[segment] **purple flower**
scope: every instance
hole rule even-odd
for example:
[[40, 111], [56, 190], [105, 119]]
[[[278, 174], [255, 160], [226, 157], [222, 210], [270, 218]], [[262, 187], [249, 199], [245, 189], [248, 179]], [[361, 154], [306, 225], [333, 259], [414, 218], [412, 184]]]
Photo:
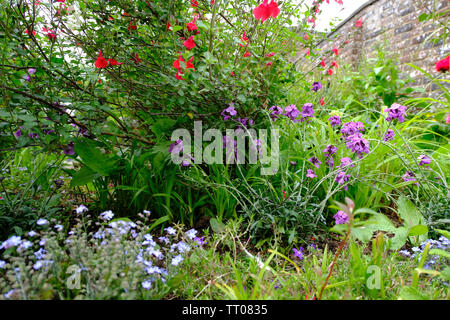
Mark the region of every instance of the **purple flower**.
[[198, 245], [202, 246], [208, 242], [205, 241], [205, 237], [204, 236], [202, 237], [196, 237], [195, 236], [194, 241], [197, 242]]
[[300, 115], [300, 111], [297, 109], [296, 105], [290, 105], [285, 108], [285, 113], [284, 115], [288, 117], [294, 122], [298, 122], [301, 121], [296, 118]]
[[39, 135], [36, 133], [29, 133], [28, 136], [29, 137], [33, 139], [35, 139], [39, 138]]
[[183, 160], [181, 164], [181, 166], [186, 167], [187, 167], [191, 166], [191, 162], [188, 160]]
[[332, 145], [328, 145], [323, 151], [325, 153], [325, 157], [328, 158], [330, 157], [337, 152], [337, 147]]
[[[409, 171], [406, 171], [404, 175], [403, 174], [402, 178], [404, 181], [405, 182], [412, 181], [416, 181], [414, 173]], [[418, 183], [414, 183], [417, 185], [418, 185]]]
[[315, 82], [314, 81], [313, 86], [311, 91], [317, 92], [318, 91], [323, 88], [321, 82]]
[[299, 250], [295, 248], [293, 248], [294, 256], [298, 258], [300, 259], [298, 260], [303, 260], [303, 254], [304, 248], [302, 247], [300, 247], [300, 250]]
[[[340, 171], [337, 176], [336, 178], [336, 182], [341, 185], [342, 185], [347, 182], [350, 178], [351, 176], [349, 174], [345, 174], [345, 172], [344, 171]], [[348, 190], [348, 188], [349, 187], [345, 186], [344, 190]]]
[[362, 122], [347, 122], [349, 123], [344, 123], [343, 127], [341, 130], [342, 135], [346, 138], [360, 132], [365, 131], [364, 126]]
[[297, 162], [293, 161], [290, 162], [291, 166], [296, 166], [297, 164]]
[[234, 103], [230, 103], [228, 108], [224, 109], [221, 114], [224, 118], [224, 121], [227, 121], [231, 119], [232, 117], [237, 115], [237, 112], [234, 107]]
[[317, 178], [317, 176], [313, 170], [311, 169], [307, 169], [307, 172], [306, 177], [311, 178]]
[[331, 169], [334, 165], [334, 158], [332, 157], [330, 157], [326, 162], [326, 163]]
[[281, 115], [283, 113], [283, 109], [281, 107], [277, 106], [273, 106], [268, 110], [272, 113], [270, 115], [273, 121], [277, 120], [279, 115]]
[[338, 211], [333, 217], [335, 220], [336, 224], [344, 224], [348, 222], [349, 221], [349, 217], [348, 216], [345, 212], [341, 211]]
[[180, 138], [179, 140], [178, 140], [169, 146], [169, 152], [173, 154], [177, 154], [181, 152], [182, 151], [184, 151], [183, 142]]
[[29, 76], [28, 73], [25, 77], [25, 80], [28, 82], [32, 81], [31, 80], [30, 74]]
[[347, 137], [347, 147], [350, 149], [359, 156], [362, 158], [363, 154], [367, 154], [370, 152], [369, 147], [369, 142], [361, 136], [363, 135], [359, 133], [358, 133], [351, 136]]
[[35, 68], [32, 68], [28, 69], [29, 76], [30, 75], [32, 75], [36, 73], [36, 69]]
[[431, 159], [428, 157], [424, 155], [420, 155], [418, 158], [419, 164], [421, 166], [425, 165], [429, 165], [431, 163]]
[[349, 166], [352, 167], [354, 167], [354, 164], [353, 166], [351, 158], [346, 157], [341, 159], [341, 163], [340, 168], [345, 168]]
[[254, 123], [254, 121], [250, 119], [250, 121], [248, 118], [244, 118], [243, 119], [239, 119], [235, 120], [238, 121], [243, 127], [247, 128], [248, 126], [252, 126]]
[[22, 133], [20, 129], [19, 129], [15, 132], [15, 136], [18, 137], [22, 136]]
[[317, 157], [313, 157], [307, 160], [312, 163], [315, 167], [319, 169], [321, 163], [322, 165], [322, 163]]
[[302, 118], [308, 118], [313, 117], [314, 113], [313, 105], [312, 103], [308, 103], [304, 105], [302, 111]]
[[333, 116], [329, 118], [329, 121], [332, 127], [339, 126], [341, 125], [341, 120], [339, 116]]
[[63, 149], [63, 153], [66, 155], [73, 155], [75, 154], [74, 149], [74, 143], [72, 142], [70, 143], [66, 146]]
[[395, 119], [398, 119], [398, 122], [401, 123], [405, 121], [406, 111], [407, 108], [406, 107], [396, 103], [395, 103], [389, 108], [384, 110], [384, 112], [388, 112], [388, 116], [385, 120], [389, 122]]
[[395, 136], [395, 132], [391, 129], [389, 129], [386, 133], [384, 139], [385, 143], [386, 142], [394, 140]]

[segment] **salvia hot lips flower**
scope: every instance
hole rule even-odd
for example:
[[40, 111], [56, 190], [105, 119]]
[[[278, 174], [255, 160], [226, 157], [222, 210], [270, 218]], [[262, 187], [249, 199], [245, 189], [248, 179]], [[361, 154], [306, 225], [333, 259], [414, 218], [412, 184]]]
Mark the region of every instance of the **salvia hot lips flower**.
[[99, 54], [97, 59], [95, 63], [95, 67], [99, 68], [100, 69], [106, 68], [108, 66], [108, 62], [103, 56], [101, 50], [99, 50]]
[[95, 63], [95, 67], [101, 69], [105, 68], [109, 66], [114, 66], [123, 64], [124, 63], [119, 63], [117, 60], [113, 59], [105, 59], [102, 54], [101, 50], [99, 50], [99, 55]]
[[278, 4], [273, 0], [269, 3], [267, 2], [270, 0], [264, 0], [264, 2], [258, 6], [258, 7], [253, 10], [253, 14], [256, 20], [261, 20], [262, 23], [267, 20], [271, 17], [276, 18], [280, 13], [280, 9], [278, 8]]
[[197, 17], [194, 17], [192, 22], [187, 23], [187, 29], [191, 32], [197, 30], [198, 28], [196, 24]]
[[449, 56], [444, 59], [436, 63], [436, 70], [439, 72], [445, 72], [449, 71], [450, 65], [450, 56]]
[[194, 40], [194, 36], [191, 36], [190, 38], [183, 43], [187, 50], [192, 50], [196, 45]]

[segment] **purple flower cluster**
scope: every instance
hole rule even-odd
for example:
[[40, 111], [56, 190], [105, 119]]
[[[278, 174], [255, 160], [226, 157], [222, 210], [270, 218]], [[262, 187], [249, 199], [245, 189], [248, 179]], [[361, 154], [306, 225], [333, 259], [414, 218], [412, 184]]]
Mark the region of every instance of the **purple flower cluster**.
[[230, 103], [228, 107], [229, 108], [224, 109], [221, 114], [224, 118], [224, 121], [227, 121], [231, 119], [232, 117], [237, 115], [237, 112], [234, 107], [234, 103]]
[[341, 131], [342, 134], [344, 138], [351, 136], [364, 131], [365, 130], [364, 125], [362, 122], [347, 122], [349, 123], [344, 123], [342, 128]]
[[300, 111], [297, 109], [296, 105], [290, 105], [285, 108], [285, 113], [284, 115], [291, 119], [294, 123], [301, 121], [296, 118], [300, 115]]
[[328, 158], [330, 157], [337, 152], [337, 147], [333, 145], [329, 145], [322, 151], [325, 153], [325, 157]]
[[345, 157], [341, 159], [341, 163], [340, 168], [354, 167], [355, 166], [352, 162], [351, 158]]
[[362, 158], [363, 154], [367, 154], [370, 152], [369, 147], [369, 142], [365, 139], [363, 138], [362, 134], [358, 133], [351, 136], [347, 137], [346, 141], [347, 143], [347, 148], [351, 149], [351, 151], [355, 153]]
[[313, 157], [307, 160], [312, 163], [315, 167], [319, 169], [321, 163], [322, 165], [322, 163], [317, 157]]
[[316, 92], [323, 88], [322, 84], [320, 83], [322, 82], [314, 82], [313, 85], [312, 89], [310, 90]]
[[348, 215], [344, 212], [342, 211], [338, 211], [333, 217], [335, 220], [336, 224], [344, 224], [348, 222], [349, 220], [349, 219]]
[[236, 121], [240, 123], [244, 128], [248, 128], [246, 127], [251, 126], [254, 124], [254, 121], [250, 119], [250, 121], [248, 118], [244, 118], [242, 119], [237, 119]]
[[425, 165], [429, 165], [431, 163], [431, 159], [425, 155], [421, 155], [418, 157], [419, 165], [421, 166]]
[[326, 159], [327, 159], [326, 163], [331, 169], [334, 165], [334, 160], [332, 156], [334, 154], [337, 152], [337, 147], [333, 145], [328, 145], [323, 151], [325, 154]]
[[329, 121], [332, 127], [339, 126], [341, 125], [341, 120], [339, 116], [333, 116], [329, 118]]
[[[410, 171], [406, 171], [404, 175], [403, 174], [402, 178], [404, 181], [405, 182], [413, 181], [415, 182], [416, 180], [415, 175], [414, 173]], [[418, 183], [414, 183], [417, 185], [418, 187]]]
[[317, 178], [317, 176], [314, 171], [315, 170], [309, 169], [307, 169], [307, 172], [306, 177], [311, 178]]
[[384, 140], [386, 142], [394, 140], [395, 136], [395, 132], [391, 129], [388, 129], [388, 130], [385, 135]]
[[396, 103], [395, 103], [389, 108], [384, 110], [384, 112], [388, 112], [388, 117], [385, 119], [389, 122], [395, 119], [398, 119], [398, 122], [401, 123], [405, 121], [406, 113], [406, 107]]
[[74, 143], [72, 142], [70, 143], [63, 148], [63, 153], [66, 155], [73, 155], [75, 154], [74, 149]]
[[[346, 184], [344, 183], [348, 182], [351, 176], [350, 175], [345, 173], [344, 171], [340, 171], [337, 176], [336, 178], [336, 182], [341, 185]], [[348, 190], [348, 186], [345, 186], [344, 189], [347, 190]]]
[[279, 116], [283, 114], [283, 109], [281, 107], [277, 106], [273, 106], [268, 110], [272, 113], [270, 115], [273, 121], [277, 120]]
[[179, 140], [178, 140], [170, 145], [169, 148], [169, 152], [173, 154], [177, 154], [181, 152], [182, 151], [184, 151], [183, 142], [180, 138]]
[[362, 122], [348, 122], [343, 125], [341, 132], [346, 142], [348, 148], [350, 149], [360, 157], [370, 152], [369, 148], [369, 144], [368, 140], [364, 139], [361, 132], [365, 130]]
[[302, 113], [301, 115], [303, 119], [302, 120], [310, 118], [314, 116], [314, 112], [313, 105], [312, 103], [308, 103], [304, 105], [302, 109]]

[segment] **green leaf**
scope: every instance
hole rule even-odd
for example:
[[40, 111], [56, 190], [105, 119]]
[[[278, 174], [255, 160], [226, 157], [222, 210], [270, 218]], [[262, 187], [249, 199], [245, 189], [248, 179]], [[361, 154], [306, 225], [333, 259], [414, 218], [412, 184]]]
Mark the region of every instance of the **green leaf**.
[[415, 288], [409, 287], [406, 286], [401, 289], [399, 296], [402, 300], [428, 300], [428, 297]]
[[223, 223], [220, 222], [216, 219], [214, 218], [210, 220], [210, 224], [212, 229], [215, 233], [223, 233], [225, 230], [225, 225], [224, 227]]
[[159, 225], [165, 222], [170, 220], [170, 216], [169, 215], [165, 215], [167, 216], [164, 216], [158, 219], [152, 224], [148, 230], [149, 232], [155, 228]]
[[436, 231], [443, 235], [445, 237], [450, 240], [450, 232], [445, 230], [436, 229]]
[[426, 226], [422, 225], [418, 225], [411, 228], [410, 228], [408, 236], [417, 236], [421, 235], [429, 233], [428, 232], [428, 228]]
[[444, 257], [448, 259], [450, 259], [450, 253], [446, 251], [439, 249], [433, 249], [431, 250], [430, 250], [429, 254], [432, 255], [438, 255]]
[[72, 175], [72, 178], [70, 184], [71, 187], [83, 186], [91, 182], [96, 178], [100, 177], [101, 175], [97, 173], [93, 170], [86, 166], [83, 166], [79, 171]]
[[93, 141], [85, 139], [79, 139], [75, 144], [74, 150], [81, 158], [83, 163], [95, 172], [100, 174], [103, 176], [108, 176], [116, 170], [117, 170], [117, 161], [103, 153], [98, 149]]

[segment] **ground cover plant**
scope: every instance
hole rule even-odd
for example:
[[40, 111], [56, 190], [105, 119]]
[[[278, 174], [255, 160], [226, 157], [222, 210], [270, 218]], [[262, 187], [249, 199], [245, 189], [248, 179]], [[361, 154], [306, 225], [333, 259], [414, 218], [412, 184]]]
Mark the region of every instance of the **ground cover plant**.
[[[442, 57], [432, 74], [412, 64], [408, 67], [424, 74], [439, 89], [434, 97], [408, 79], [399, 78], [398, 58], [380, 43], [376, 58], [364, 60], [358, 71], [340, 63], [340, 50], [351, 37], [328, 52], [318, 50], [315, 44], [326, 36], [314, 30], [316, 20], [329, 1], [189, 1], [70, 0], [64, 1], [7, 1], [0, 3], [0, 88], [2, 95], [0, 106], [0, 299], [236, 299], [330, 300], [345, 299], [448, 299], [450, 235], [448, 130], [450, 110], [448, 76], [450, 56]], [[434, 11], [420, 20], [441, 18]], [[359, 20], [353, 28], [360, 28], [364, 22]], [[306, 55], [299, 58], [299, 45]]]

